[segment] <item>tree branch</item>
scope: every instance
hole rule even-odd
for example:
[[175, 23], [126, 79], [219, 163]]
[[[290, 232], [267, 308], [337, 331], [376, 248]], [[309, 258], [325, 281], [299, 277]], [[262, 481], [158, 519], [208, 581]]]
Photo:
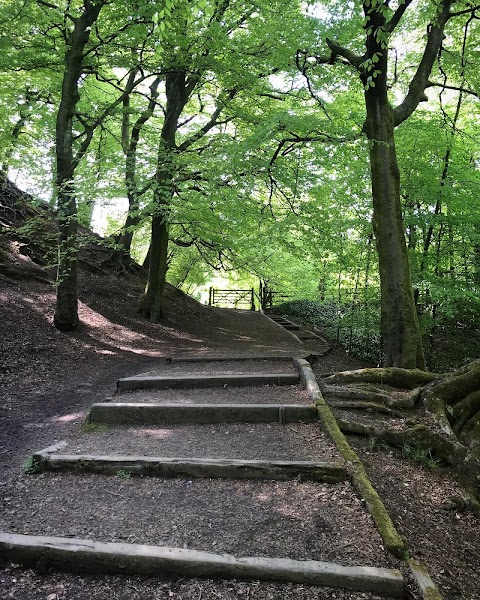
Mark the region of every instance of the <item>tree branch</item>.
[[357, 70], [357, 71], [362, 72], [362, 66], [361, 66], [364, 61], [364, 57], [356, 55], [356, 54], [340, 45], [335, 41], [331, 39], [327, 38], [326, 41], [327, 44], [332, 53], [329, 63], [333, 64], [336, 60], [338, 55], [347, 60], [347, 62]]
[[37, 4], [50, 8], [58, 10], [59, 8], [58, 6], [46, 1], [47, 0], [36, 0]]
[[428, 84], [428, 79], [444, 38], [444, 29], [447, 22], [450, 17], [450, 7], [456, 0], [442, 0], [440, 6], [441, 10], [437, 14], [434, 21], [429, 25], [427, 41], [422, 58], [416, 72], [411, 81], [407, 95], [401, 104], [394, 109], [394, 124], [397, 126], [406, 120], [414, 111], [420, 102], [426, 100], [425, 91]]
[[476, 5], [463, 10], [456, 12], [450, 13], [450, 18], [452, 18], [460, 16], [467, 14], [473, 14], [475, 11], [480, 10], [480, 5]]
[[473, 96], [480, 100], [480, 93], [470, 89], [464, 88], [460, 86], [453, 86], [444, 84], [444, 83], [428, 81], [426, 87], [440, 87], [447, 90], [451, 90], [460, 92], [465, 94]]
[[386, 31], [390, 34], [392, 33], [400, 21], [409, 6], [414, 0], [405, 0], [401, 2], [397, 9], [390, 20], [386, 26]]
[[228, 93], [227, 100], [223, 102], [219, 103], [208, 122], [194, 134], [177, 147], [180, 152], [184, 151], [201, 138], [217, 124], [219, 116], [227, 103], [232, 100], [238, 91], [238, 89], [234, 88]]

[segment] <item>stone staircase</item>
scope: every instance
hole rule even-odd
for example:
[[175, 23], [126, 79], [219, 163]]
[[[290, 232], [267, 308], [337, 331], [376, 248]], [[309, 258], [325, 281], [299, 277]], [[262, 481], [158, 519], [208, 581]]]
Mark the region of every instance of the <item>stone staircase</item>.
[[303, 343], [315, 343], [324, 347], [321, 349], [324, 351], [329, 348], [329, 344], [318, 334], [310, 329], [272, 312], [264, 313], [269, 319], [289, 332], [298, 340]]
[[[72, 442], [57, 443], [33, 455], [33, 470], [44, 473], [43, 477], [57, 477], [55, 485], [62, 486], [61, 477], [74, 477], [70, 482], [81, 494], [88, 477], [97, 477], [100, 483], [112, 475], [133, 485], [127, 491], [134, 500], [137, 484], [139, 512], [145, 492], [164, 494], [166, 507], [176, 502], [165, 498], [166, 478], [180, 478], [192, 486], [192, 497], [197, 493], [204, 506], [189, 522], [205, 522], [205, 511], [212, 515], [207, 524], [216, 538], [216, 516], [224, 509], [216, 508], [222, 494], [236, 498], [242, 490], [228, 481], [251, 480], [248, 493], [257, 499], [281, 496], [283, 504], [275, 507], [275, 525], [271, 535], [258, 524], [257, 508], [252, 511], [252, 523], [236, 522], [243, 540], [245, 531], [250, 531], [248, 547], [257, 534], [269, 537], [269, 545], [283, 528], [282, 513], [287, 516], [297, 490], [308, 482], [308, 501], [316, 505], [316, 498], [331, 496], [336, 501], [325, 503], [324, 513], [316, 514], [309, 530], [305, 523], [310, 513], [294, 520], [298, 525], [298, 549], [294, 548], [295, 532], [291, 534], [293, 556], [289, 556], [289, 547], [267, 550], [266, 555], [245, 556], [242, 548], [232, 554], [227, 543], [217, 553], [214, 542], [205, 549], [183, 545], [152, 543], [146, 531], [136, 531], [134, 537], [142, 544], [77, 538], [78, 525], [61, 533], [48, 525], [48, 515], [30, 525], [39, 535], [18, 531], [0, 534], [0, 552], [3, 558], [22, 564], [47, 564], [49, 568], [87, 572], [109, 572], [151, 575], [174, 573], [184, 576], [283, 581], [349, 590], [388, 597], [403, 597], [405, 589], [399, 561], [388, 555], [370, 518], [353, 492], [351, 471], [318, 420], [319, 409], [312, 379], [302, 369], [303, 361], [274, 356], [251, 357], [171, 358], [154, 371], [118, 380], [114, 396], [91, 406], [86, 419], [85, 433]], [[342, 542], [357, 527], [372, 539], [362, 541], [373, 550], [365, 565], [358, 538]], [[343, 513], [341, 494], [350, 499], [348, 519]], [[161, 520], [162, 500], [161, 496], [151, 520]], [[192, 481], [205, 480], [205, 487], [195, 488]], [[146, 478], [159, 478], [147, 488]], [[273, 459], [269, 454], [277, 442], [278, 446]], [[338, 561], [325, 560], [332, 554], [338, 556]], [[98, 512], [106, 510], [104, 502], [99, 504]], [[187, 493], [184, 485], [174, 493]], [[293, 520], [285, 516], [285, 528]], [[107, 492], [115, 496], [120, 494], [108, 488]], [[345, 546], [350, 547], [347, 553], [339, 549]], [[219, 484], [219, 497], [213, 490]], [[303, 535], [309, 541], [302, 546]], [[179, 506], [186, 499], [178, 498]]]

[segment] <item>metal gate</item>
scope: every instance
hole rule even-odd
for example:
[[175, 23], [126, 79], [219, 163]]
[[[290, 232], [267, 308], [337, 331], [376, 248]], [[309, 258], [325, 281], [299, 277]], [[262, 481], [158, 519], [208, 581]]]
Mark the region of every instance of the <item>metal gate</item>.
[[255, 294], [253, 288], [246, 290], [237, 290], [229, 289], [225, 290], [216, 289], [210, 286], [209, 293], [209, 305], [212, 306], [243, 309], [248, 310], [255, 310]]

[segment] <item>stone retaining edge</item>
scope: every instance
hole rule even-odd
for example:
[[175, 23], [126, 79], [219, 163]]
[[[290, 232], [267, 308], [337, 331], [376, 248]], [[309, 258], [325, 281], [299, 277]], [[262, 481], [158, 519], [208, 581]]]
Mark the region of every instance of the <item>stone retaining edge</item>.
[[324, 399], [309, 363], [303, 359], [294, 358], [293, 362], [299, 371], [302, 383], [306, 388], [317, 407], [319, 418], [336, 445], [342, 456], [351, 467], [350, 474], [354, 485], [361, 496], [364, 500], [381, 536], [386, 548], [394, 555], [408, 562], [409, 568], [419, 587], [423, 600], [443, 600], [425, 566], [413, 559], [408, 557], [409, 552], [406, 541], [396, 530], [381, 499], [371, 483], [360, 459], [350, 446], [344, 435], [339, 428], [334, 416]]
[[222, 459], [208, 459], [144, 456], [111, 456], [93, 455], [45, 454], [37, 453], [33, 455], [37, 471], [55, 471], [81, 473], [89, 472], [114, 475], [121, 471], [136, 476], [175, 477], [181, 476], [203, 478], [256, 479], [288, 481], [295, 479], [331, 483], [348, 480], [348, 474], [343, 464], [339, 462], [313, 461], [273, 461]]
[[309, 363], [303, 359], [294, 359], [294, 363], [300, 373], [301, 380], [317, 408], [319, 418], [327, 432], [333, 440], [342, 456], [347, 462], [352, 482], [361, 499], [365, 502], [366, 506], [374, 521], [382, 539], [384, 545], [387, 550], [397, 557], [405, 560], [408, 556], [408, 547], [405, 540], [397, 531], [380, 497], [371, 483], [360, 459], [350, 446], [340, 429], [333, 414], [324, 400]]
[[412, 574], [418, 586], [423, 600], [442, 600], [442, 597], [430, 576], [425, 566], [413, 559], [409, 559], [408, 563], [410, 571]]
[[236, 578], [243, 579], [283, 581], [311, 585], [321, 585], [374, 593], [387, 596], [402, 597], [404, 590], [403, 578], [398, 570], [356, 566], [349, 567], [332, 563], [260, 557], [242, 557], [178, 548], [116, 543], [101, 543], [88, 540], [54, 537], [34, 536], [0, 533], [0, 552], [2, 557], [9, 561], [31, 566], [41, 561], [46, 567], [53, 566], [58, 569], [86, 573], [114, 573], [157, 576], [164, 573], [178, 573], [183, 576]]

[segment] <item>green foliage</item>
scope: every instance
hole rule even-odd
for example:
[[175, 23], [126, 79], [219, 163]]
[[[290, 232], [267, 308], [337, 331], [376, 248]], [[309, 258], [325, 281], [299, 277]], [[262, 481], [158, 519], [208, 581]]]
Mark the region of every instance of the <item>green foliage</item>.
[[[362, 132], [365, 117], [364, 88], [378, 87], [384, 56], [379, 50], [365, 55], [366, 35], [397, 58], [388, 75], [388, 94], [393, 105], [405, 96], [421, 52], [420, 42], [439, 5], [425, 0], [405, 12], [393, 35], [371, 24], [377, 16], [388, 22], [393, 13], [387, 2], [372, 0], [366, 3], [262, 1], [231, 2], [171, 0], [162, 3], [130, 1], [104, 4], [86, 50], [74, 120], [75, 192], [79, 223], [90, 226], [95, 207], [102, 205], [108, 215], [107, 234], [113, 236], [122, 225], [117, 207], [132, 190], [137, 197], [132, 255], [141, 262], [149, 247], [154, 177], [161, 156], [159, 140], [165, 124], [165, 73], [176, 70], [191, 83], [175, 136], [176, 151], [171, 153], [172, 195], [168, 213], [171, 234], [168, 281], [197, 296], [219, 272], [234, 285], [256, 287], [258, 279], [299, 301], [281, 309], [329, 332], [329, 337], [368, 362], [378, 362], [379, 282], [371, 225], [372, 215], [368, 150]], [[450, 90], [438, 95], [433, 87], [427, 90], [429, 101], [398, 129], [396, 143], [401, 172], [403, 206], [413, 280], [430, 367], [446, 369], [448, 361], [478, 355], [478, 318], [480, 303], [480, 171], [478, 105], [476, 98]], [[55, 124], [61, 94], [65, 52], [81, 3], [8, 2], [0, 5], [0, 37], [2, 89], [0, 96], [0, 163], [53, 203]], [[479, 23], [465, 16], [450, 20], [443, 50], [430, 79], [479, 92], [478, 48]], [[319, 60], [329, 51], [325, 39], [333, 39], [361, 58], [364, 83], [339, 55], [335, 66]], [[21, 233], [34, 243], [48, 236], [49, 249], [55, 241], [39, 219], [26, 223]], [[126, 150], [136, 124], [139, 132], [134, 154], [135, 174], [126, 182]], [[147, 116], [154, 75], [161, 77], [154, 110]], [[300, 73], [294, 57], [298, 49], [305, 50], [305, 69]], [[131, 72], [138, 80], [130, 94], [124, 95]], [[444, 351], [449, 338], [456, 349], [454, 353]], [[55, 251], [47, 256], [51, 265], [57, 260]], [[87, 139], [88, 151], [78, 153]]]
[[338, 303], [332, 300], [323, 302], [307, 300], [299, 300], [284, 303], [274, 309], [280, 314], [298, 318], [306, 324], [323, 329], [327, 338], [333, 343], [339, 344], [348, 352], [360, 359], [378, 365], [379, 357], [379, 304]]
[[116, 474], [117, 477], [123, 480], [130, 480], [132, 477], [132, 475], [130, 471], [122, 470], [118, 470]]
[[415, 445], [407, 444], [407, 443], [402, 446], [401, 451], [404, 457], [416, 462], [427, 468], [431, 470], [439, 466], [440, 460], [434, 457], [431, 449], [426, 449]]
[[33, 455], [30, 455], [26, 460], [22, 468], [22, 472], [25, 474], [35, 474], [39, 472], [40, 472], [40, 467], [38, 462], [39, 461], [35, 459]]

